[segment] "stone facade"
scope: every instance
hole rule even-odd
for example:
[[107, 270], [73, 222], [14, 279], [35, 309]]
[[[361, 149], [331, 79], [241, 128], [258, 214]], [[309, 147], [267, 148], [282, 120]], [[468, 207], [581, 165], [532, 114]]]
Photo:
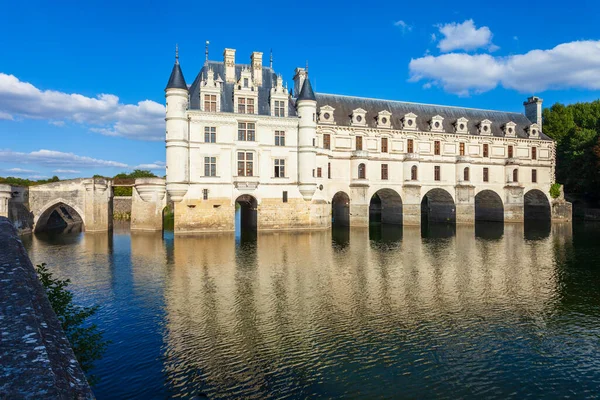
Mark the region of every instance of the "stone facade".
[[166, 205], [166, 191], [165, 180], [160, 178], [136, 178], [132, 195], [131, 210], [131, 230], [150, 231], [161, 231], [163, 228], [163, 210]]

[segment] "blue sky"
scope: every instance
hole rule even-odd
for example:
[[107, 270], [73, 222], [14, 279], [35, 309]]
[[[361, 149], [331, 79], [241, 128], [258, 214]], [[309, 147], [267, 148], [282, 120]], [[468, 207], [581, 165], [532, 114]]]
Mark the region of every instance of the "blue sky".
[[522, 112], [522, 102], [533, 93], [543, 98], [545, 107], [557, 102], [570, 103], [600, 98], [600, 32], [596, 28], [600, 5], [593, 1], [562, 2], [482, 1], [373, 2], [356, 4], [338, 1], [268, 3], [232, 1], [228, 3], [178, 2], [171, 8], [164, 2], [118, 2], [104, 1], [18, 2], [2, 0], [0, 8], [0, 176], [45, 177], [56, 175], [65, 178], [102, 174], [111, 175], [140, 166], [164, 175], [164, 89], [173, 64], [175, 43], [179, 43], [181, 65], [188, 84], [192, 82], [204, 61], [204, 41], [210, 40], [210, 60], [221, 60], [224, 47], [236, 48], [236, 62], [248, 63], [251, 51], [262, 51], [267, 64], [269, 50], [273, 48], [275, 69], [291, 84], [294, 68], [309, 62], [311, 82], [319, 92]]

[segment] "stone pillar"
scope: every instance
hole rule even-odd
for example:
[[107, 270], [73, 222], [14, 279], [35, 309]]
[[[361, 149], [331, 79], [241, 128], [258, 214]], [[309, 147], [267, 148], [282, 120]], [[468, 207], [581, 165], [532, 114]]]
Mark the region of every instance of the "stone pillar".
[[84, 227], [86, 232], [102, 232], [112, 229], [112, 187], [111, 182], [101, 178], [91, 178], [83, 181], [82, 183], [85, 189]]
[[370, 198], [368, 198], [368, 185], [354, 184], [350, 184], [350, 227], [368, 227], [369, 223], [369, 206]]
[[403, 226], [421, 226], [421, 187], [418, 183], [411, 181], [405, 181], [403, 189], [402, 202], [403, 200]]
[[166, 205], [166, 183], [165, 179], [159, 178], [139, 178], [135, 180], [134, 189], [132, 193], [131, 218], [131, 230], [152, 231], [161, 231], [163, 228], [163, 210]]
[[505, 186], [504, 213], [504, 222], [524, 222], [524, 192], [523, 187], [519, 186], [518, 183], [512, 183]]
[[474, 186], [466, 184], [460, 184], [455, 186], [456, 192], [456, 203], [455, 201], [456, 223], [459, 224], [474, 224], [475, 215], [474, 192]]
[[8, 217], [8, 203], [12, 196], [12, 190], [10, 185], [2, 184], [0, 184], [0, 217]]

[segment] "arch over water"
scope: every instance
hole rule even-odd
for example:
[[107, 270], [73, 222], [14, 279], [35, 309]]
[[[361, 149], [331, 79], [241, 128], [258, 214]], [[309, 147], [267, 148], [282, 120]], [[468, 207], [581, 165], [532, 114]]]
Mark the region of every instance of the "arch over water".
[[402, 225], [403, 221], [402, 217], [403, 213], [401, 196], [394, 190], [385, 188], [379, 190], [372, 195], [369, 206], [369, 223], [378, 223]]
[[424, 196], [421, 202], [421, 216], [422, 224], [433, 223], [450, 223], [454, 224], [456, 221], [456, 209], [454, 201], [450, 193], [443, 189], [439, 188], [435, 188], [428, 191]]
[[489, 190], [481, 190], [475, 197], [475, 220], [479, 221], [504, 222], [504, 209], [502, 199], [495, 191]]
[[235, 202], [235, 227], [236, 233], [255, 232], [257, 231], [257, 208], [258, 204], [256, 198], [247, 194], [245, 194], [238, 197]]
[[83, 213], [77, 206], [71, 205], [66, 201], [62, 199], [57, 199], [43, 207], [38, 217], [35, 221], [34, 232], [38, 232], [52, 230], [64, 230], [68, 228], [85, 228], [84, 224]]
[[341, 191], [336, 193], [333, 197], [332, 202], [332, 226], [350, 226], [350, 198], [345, 192]]
[[551, 222], [551, 207], [547, 196], [541, 191], [537, 189], [533, 189], [524, 194], [524, 219], [527, 220], [542, 221]]

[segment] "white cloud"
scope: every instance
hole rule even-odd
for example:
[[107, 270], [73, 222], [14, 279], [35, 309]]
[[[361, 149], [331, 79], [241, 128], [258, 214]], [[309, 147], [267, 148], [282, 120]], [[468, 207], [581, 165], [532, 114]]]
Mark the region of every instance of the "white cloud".
[[99, 168], [97, 167], [111, 167], [128, 168], [127, 164], [114, 161], [102, 160], [89, 157], [76, 155], [72, 153], [68, 153], [43, 149], [29, 153], [17, 152], [10, 150], [0, 150], [0, 162], [16, 164], [36, 164], [45, 166], [64, 167]]
[[94, 98], [74, 93], [66, 93], [49, 90], [41, 90], [27, 82], [23, 82], [13, 75], [0, 73], [0, 119], [15, 119], [15, 116], [28, 119], [45, 119], [56, 125], [68, 120], [89, 126], [91, 130], [107, 135], [125, 137], [142, 140], [164, 140], [164, 126], [165, 107], [158, 103], [148, 100], [141, 101], [136, 104], [121, 104], [117, 96], [110, 94], [101, 94]]
[[408, 25], [405, 21], [401, 20], [397, 20], [399, 21], [394, 22], [394, 26], [395, 26], [401, 29], [403, 33], [404, 33], [408, 32], [412, 30], [412, 26]]
[[439, 32], [444, 36], [437, 45], [441, 52], [448, 52], [461, 49], [467, 51], [474, 50], [480, 48], [487, 48], [491, 51], [495, 51], [499, 47], [492, 44], [492, 34], [490, 30], [487, 26], [476, 28], [474, 21], [471, 19], [459, 24], [455, 22], [442, 25], [438, 25]]
[[65, 126], [65, 122], [63, 121], [50, 121], [49, 123], [53, 125], [58, 127], [62, 127]]
[[161, 161], [155, 161], [154, 163], [140, 164], [132, 168], [134, 169], [155, 170], [164, 170], [166, 167], [166, 163]]
[[17, 168], [11, 168], [4, 171], [17, 174], [25, 174], [36, 173], [37, 171], [27, 169]]
[[81, 172], [77, 170], [65, 169], [57, 169], [53, 171], [54, 173], [69, 174], [77, 174]]
[[500, 85], [524, 93], [540, 92], [551, 89], [568, 89], [573, 88], [593, 90], [600, 90], [600, 41], [576, 41], [562, 44], [548, 50], [532, 50], [525, 54], [502, 57], [494, 57], [488, 54], [475, 55], [451, 53], [438, 56], [427, 56], [411, 60], [409, 64], [410, 80], [414, 82], [421, 81], [439, 86], [448, 92], [464, 95], [489, 91]]

